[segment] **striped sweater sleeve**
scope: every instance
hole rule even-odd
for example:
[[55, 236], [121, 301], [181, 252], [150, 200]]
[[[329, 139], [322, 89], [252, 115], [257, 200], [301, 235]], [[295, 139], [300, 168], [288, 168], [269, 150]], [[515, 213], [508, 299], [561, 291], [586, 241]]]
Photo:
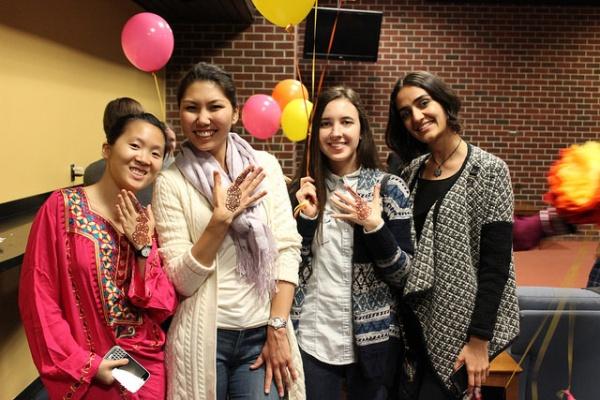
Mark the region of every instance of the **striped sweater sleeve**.
[[391, 286], [400, 287], [404, 284], [414, 250], [411, 238], [411, 226], [412, 214], [409, 202], [408, 190], [402, 179], [396, 176], [389, 175], [389, 179], [382, 186], [384, 225], [378, 230], [364, 234], [365, 243], [371, 259], [373, 260], [383, 279]]

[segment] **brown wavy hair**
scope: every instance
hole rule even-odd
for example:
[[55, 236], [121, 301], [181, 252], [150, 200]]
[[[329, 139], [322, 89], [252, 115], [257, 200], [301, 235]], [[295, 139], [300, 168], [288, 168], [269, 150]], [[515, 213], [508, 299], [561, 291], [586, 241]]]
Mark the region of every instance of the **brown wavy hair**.
[[310, 156], [310, 163], [308, 167], [308, 173], [314, 179], [319, 203], [318, 221], [322, 221], [323, 207], [327, 200], [327, 193], [325, 181], [329, 166], [328, 159], [321, 151], [318, 137], [322, 115], [326, 107], [331, 101], [339, 99], [346, 99], [356, 107], [358, 113], [360, 126], [360, 140], [356, 151], [359, 165], [366, 168], [380, 168], [379, 158], [366, 111], [357, 92], [347, 86], [334, 86], [321, 92], [316, 101], [311, 127], [312, 137], [309, 144], [305, 145], [305, 152], [301, 167], [290, 187], [290, 194], [293, 204], [296, 204], [295, 193], [300, 187], [300, 178], [306, 174], [307, 168], [307, 151]]

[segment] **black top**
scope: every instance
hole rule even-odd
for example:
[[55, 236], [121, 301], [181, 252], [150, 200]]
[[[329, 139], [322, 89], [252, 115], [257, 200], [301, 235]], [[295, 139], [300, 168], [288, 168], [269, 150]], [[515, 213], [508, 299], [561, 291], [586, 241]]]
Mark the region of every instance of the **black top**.
[[417, 240], [420, 239], [422, 229], [428, 213], [430, 209], [438, 199], [442, 198], [447, 191], [449, 190], [459, 177], [460, 172], [458, 172], [447, 178], [439, 180], [430, 180], [418, 177], [418, 187], [415, 195], [413, 211], [413, 217]]

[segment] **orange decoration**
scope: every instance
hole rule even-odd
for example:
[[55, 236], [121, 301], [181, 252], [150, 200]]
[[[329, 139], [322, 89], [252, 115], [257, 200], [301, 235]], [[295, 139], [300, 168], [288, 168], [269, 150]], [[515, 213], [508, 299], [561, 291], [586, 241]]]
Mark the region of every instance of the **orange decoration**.
[[286, 79], [279, 82], [275, 87], [272, 93], [272, 97], [276, 100], [282, 110], [284, 110], [286, 105], [291, 101], [297, 99], [309, 100], [307, 88], [299, 81], [294, 79]]
[[560, 151], [560, 159], [553, 164], [548, 174], [549, 191], [544, 198], [552, 204], [563, 217], [572, 223], [591, 223], [600, 224], [600, 142], [589, 141], [582, 145], [574, 145]]

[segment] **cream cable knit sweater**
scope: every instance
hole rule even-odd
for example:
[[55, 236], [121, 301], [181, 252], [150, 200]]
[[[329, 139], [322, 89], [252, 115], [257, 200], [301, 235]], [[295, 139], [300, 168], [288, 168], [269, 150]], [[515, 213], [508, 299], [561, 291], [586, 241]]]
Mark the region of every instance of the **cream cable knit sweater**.
[[[153, 210], [155, 215], [161, 249], [166, 271], [182, 298], [168, 333], [166, 353], [167, 379], [167, 399], [211, 400], [216, 398], [216, 331], [218, 255], [212, 265], [201, 265], [191, 254], [190, 249], [207, 225], [212, 213], [210, 204], [181, 174], [174, 163], [159, 175], [154, 188]], [[279, 252], [277, 263], [278, 279], [297, 284], [301, 241], [292, 212], [281, 168], [276, 158], [265, 152], [257, 152], [257, 160], [267, 173], [265, 181], [268, 192], [264, 200], [268, 224], [274, 235]], [[294, 365], [300, 375], [290, 392], [290, 399], [305, 399], [303, 368], [296, 340], [291, 323], [288, 323], [288, 337], [292, 351]]]

